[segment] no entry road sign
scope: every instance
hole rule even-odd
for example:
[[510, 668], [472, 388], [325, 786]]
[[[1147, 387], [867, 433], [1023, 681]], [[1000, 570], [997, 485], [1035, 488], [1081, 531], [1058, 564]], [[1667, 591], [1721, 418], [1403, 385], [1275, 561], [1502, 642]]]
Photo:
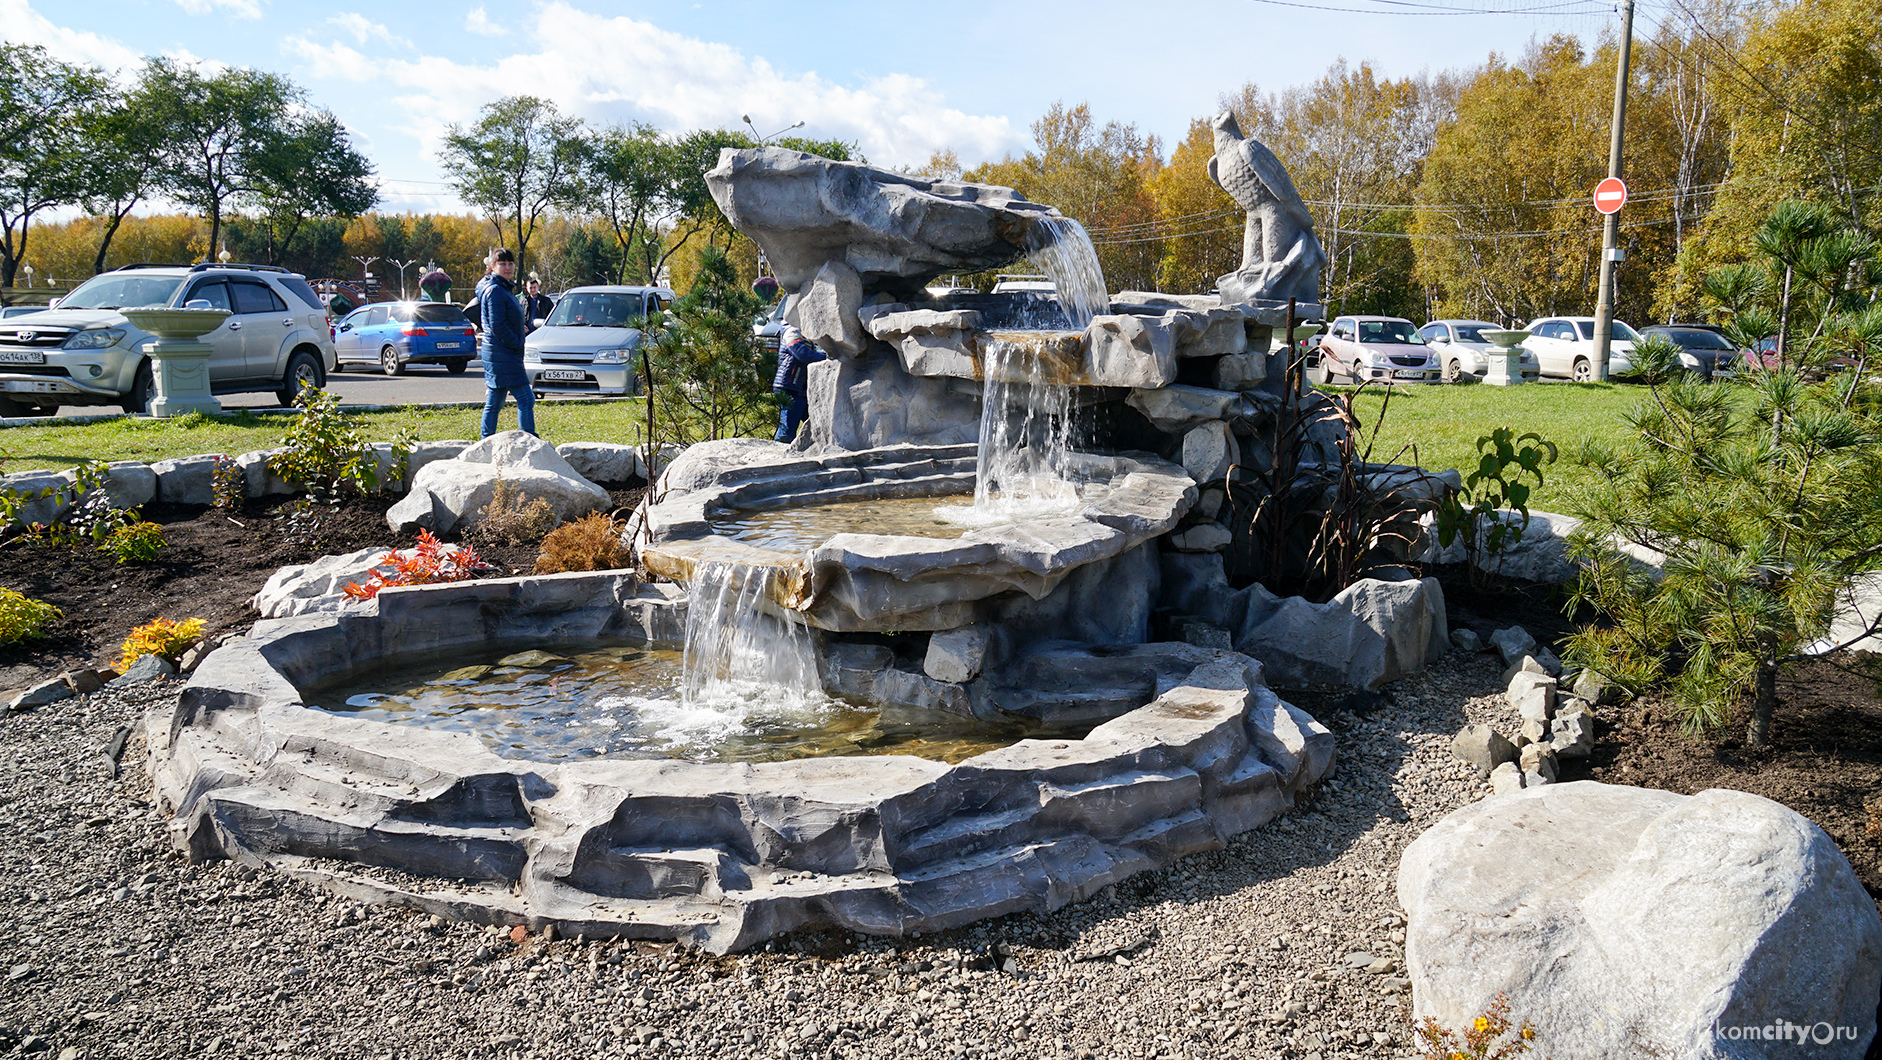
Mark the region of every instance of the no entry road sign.
[[1609, 177], [1600, 182], [1594, 192], [1594, 206], [1603, 215], [1616, 213], [1625, 204], [1627, 197], [1627, 190], [1623, 181], [1616, 177]]

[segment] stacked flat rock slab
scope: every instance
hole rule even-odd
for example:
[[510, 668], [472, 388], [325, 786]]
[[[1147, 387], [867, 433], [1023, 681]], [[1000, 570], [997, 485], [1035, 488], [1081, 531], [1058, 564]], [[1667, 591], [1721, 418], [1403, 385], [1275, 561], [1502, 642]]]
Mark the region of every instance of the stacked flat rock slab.
[[479, 523], [500, 479], [511, 485], [522, 502], [545, 500], [564, 522], [607, 506], [608, 493], [581, 475], [550, 444], [520, 430], [497, 433], [462, 450], [455, 459], [439, 459], [425, 465], [413, 476], [411, 490], [387, 512], [387, 522], [395, 532], [408, 533], [421, 528], [440, 534]]
[[[1401, 857], [1396, 892], [1408, 919], [1405, 952], [1415, 1019], [1433, 1018], [1444, 1028], [1465, 1029], [1503, 993], [1512, 1018], [1533, 1020], [1539, 1030], [1532, 1051], [1537, 1056], [1734, 1058], [1861, 1057], [1876, 1028], [1876, 999], [1882, 976], [1882, 919], [1836, 843], [1806, 819], [1781, 805], [1747, 793], [1711, 789], [1694, 796], [1578, 781], [1487, 799], [1450, 814], [1412, 843]], [[1766, 1026], [1846, 1028], [1808, 1041], [1766, 1039]]]
[[1041, 601], [1081, 566], [1118, 559], [1173, 528], [1196, 499], [1196, 488], [1184, 471], [1158, 460], [1074, 454], [1074, 469], [1099, 484], [1071, 515], [969, 531], [954, 539], [844, 533], [803, 554], [780, 553], [717, 535], [710, 524], [715, 514], [889, 497], [964, 497], [974, 490], [974, 446], [902, 446], [780, 459], [777, 450], [742, 440], [696, 444], [666, 474], [662, 499], [645, 510], [641, 556], [651, 572], [689, 582], [696, 563], [712, 561], [782, 568], [786, 574], [773, 582], [778, 604], [801, 613], [810, 624], [833, 631], [954, 629], [973, 623], [987, 613], [977, 602], [1012, 592]]
[[[235, 857], [378, 900], [486, 922], [555, 926], [564, 934], [679, 939], [722, 953], [798, 928], [833, 927], [889, 936], [936, 930], [1003, 913], [1053, 909], [1264, 823], [1334, 767], [1331, 733], [1265, 687], [1259, 663], [1231, 652], [1197, 652], [1181, 677], [1081, 740], [1026, 740], [952, 766], [901, 755], [733, 765], [656, 761], [523, 761], [500, 758], [466, 735], [401, 727], [304, 708], [297, 686], [401, 651], [469, 651], [537, 636], [604, 636], [670, 644], [683, 626], [677, 593], [610, 572], [388, 589], [362, 611], [271, 620], [206, 658], [175, 707], [148, 718], [153, 778], [178, 844], [196, 859]], [[368, 864], [412, 874], [394, 883]]]

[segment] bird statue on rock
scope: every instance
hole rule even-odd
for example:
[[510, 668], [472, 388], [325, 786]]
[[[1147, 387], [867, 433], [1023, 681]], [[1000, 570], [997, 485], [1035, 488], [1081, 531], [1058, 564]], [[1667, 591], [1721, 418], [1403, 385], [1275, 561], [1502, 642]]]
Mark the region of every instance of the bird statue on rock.
[[1243, 135], [1232, 113], [1224, 110], [1213, 120], [1215, 153], [1208, 163], [1209, 177], [1247, 211], [1242, 266], [1235, 272], [1218, 278], [1218, 287], [1225, 303], [1280, 302], [1292, 297], [1304, 303], [1318, 303], [1320, 270], [1328, 259], [1313, 231], [1313, 220], [1284, 167], [1266, 145]]

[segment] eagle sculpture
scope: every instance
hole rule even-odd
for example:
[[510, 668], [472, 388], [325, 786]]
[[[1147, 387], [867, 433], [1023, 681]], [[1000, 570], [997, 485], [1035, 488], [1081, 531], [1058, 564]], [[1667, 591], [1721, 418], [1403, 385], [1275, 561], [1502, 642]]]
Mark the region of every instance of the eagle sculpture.
[[1313, 230], [1313, 220], [1284, 167], [1266, 145], [1243, 135], [1232, 113], [1225, 111], [1213, 120], [1215, 153], [1208, 163], [1209, 177], [1247, 211], [1242, 266], [1235, 272], [1218, 278], [1218, 286], [1225, 303], [1297, 300], [1304, 303], [1318, 303], [1320, 271], [1327, 257]]

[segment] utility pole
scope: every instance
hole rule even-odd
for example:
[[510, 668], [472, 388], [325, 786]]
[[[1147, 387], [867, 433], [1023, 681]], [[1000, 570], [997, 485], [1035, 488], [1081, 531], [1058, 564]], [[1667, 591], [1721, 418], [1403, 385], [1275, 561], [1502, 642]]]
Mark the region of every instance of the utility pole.
[[[1617, 211], [1605, 215], [1594, 336], [1594, 354], [1597, 380], [1609, 380], [1609, 357], [1613, 316], [1614, 268], [1622, 253], [1617, 245], [1619, 215]], [[1630, 64], [1631, 32], [1635, 0], [1622, 0], [1622, 27], [1619, 46], [1612, 117], [1608, 178], [1621, 179], [1625, 116]]]

